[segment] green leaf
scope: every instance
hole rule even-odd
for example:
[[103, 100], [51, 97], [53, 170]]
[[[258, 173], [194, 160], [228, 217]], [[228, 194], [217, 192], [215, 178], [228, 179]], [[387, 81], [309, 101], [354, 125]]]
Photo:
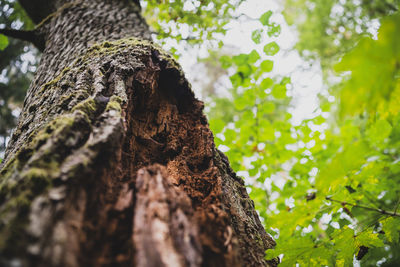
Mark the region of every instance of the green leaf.
[[275, 139], [275, 133], [274, 128], [268, 120], [261, 120], [263, 121], [259, 122], [259, 135], [262, 141], [271, 141]]
[[372, 143], [376, 143], [384, 141], [387, 137], [388, 138], [392, 130], [392, 127], [390, 123], [385, 120], [378, 120], [369, 130], [368, 128], [367, 134]]
[[269, 27], [267, 31], [268, 36], [271, 37], [276, 37], [280, 34], [281, 30], [281, 26], [279, 24], [273, 23], [269, 26]]
[[237, 97], [234, 101], [234, 105], [237, 110], [241, 110], [245, 109], [248, 105], [248, 103], [244, 97]]
[[273, 80], [270, 78], [267, 78], [263, 79], [260, 85], [260, 86], [262, 89], [266, 89], [270, 88], [273, 84]]
[[265, 259], [270, 260], [271, 260], [279, 256], [282, 252], [280, 251], [278, 251], [274, 249], [269, 249], [266, 251], [265, 258]]
[[254, 48], [248, 56], [248, 63], [252, 64], [256, 62], [259, 58], [260, 60], [260, 56], [259, 53], [255, 50], [254, 51]]
[[272, 90], [272, 95], [277, 99], [282, 99], [286, 97], [286, 86], [282, 85], [275, 85]]
[[234, 63], [238, 66], [242, 65], [247, 63], [248, 59], [248, 55], [246, 54], [238, 54], [240, 55], [233, 56], [232, 59]]
[[273, 113], [275, 110], [275, 104], [272, 102], [268, 102], [264, 104], [259, 107], [259, 111], [263, 113], [268, 114]]
[[382, 229], [384, 232], [386, 237], [389, 242], [398, 242], [400, 237], [400, 219], [398, 218], [397, 218], [390, 217], [382, 221]]
[[255, 96], [256, 90], [252, 89], [249, 89], [244, 92], [242, 96], [237, 97], [234, 101], [234, 105], [237, 110], [242, 110], [250, 106], [251, 108], [254, 104], [256, 99], [256, 94]]
[[9, 41], [8, 43], [8, 38], [4, 35], [0, 34], [0, 50], [4, 50], [8, 45]]
[[220, 133], [224, 128], [226, 124], [223, 120], [219, 119], [212, 119], [210, 120], [209, 121], [210, 127], [214, 133], [214, 134], [216, 133]]
[[256, 176], [259, 170], [258, 168], [253, 168], [248, 170], [250, 176], [252, 177]]
[[264, 60], [260, 65], [261, 70], [264, 72], [268, 72], [272, 71], [273, 67], [273, 61], [269, 60]]
[[237, 134], [234, 130], [230, 129], [226, 129], [228, 130], [225, 130], [224, 135], [226, 139], [225, 141], [226, 143], [230, 143], [236, 138]]
[[235, 87], [239, 87], [243, 83], [244, 79], [243, 75], [238, 74], [240, 73], [235, 73], [234, 75], [230, 76], [230, 81], [231, 81], [233, 86]]
[[339, 266], [350, 266], [353, 260], [353, 256], [356, 250], [357, 250], [357, 246], [355, 241], [354, 238], [354, 230], [346, 226], [345, 227], [336, 231], [333, 235], [333, 241], [335, 244], [335, 246], [339, 251], [338, 255], [337, 253], [336, 264]]
[[380, 247], [384, 246], [384, 245], [383, 241], [379, 238], [377, 233], [373, 233], [372, 230], [373, 229], [369, 229], [365, 231], [364, 231], [360, 234], [357, 236], [356, 240], [359, 244], [358, 243], [359, 246], [374, 247]]
[[232, 66], [232, 61], [231, 57], [224, 55], [225, 56], [221, 56], [220, 59], [221, 64], [222, 68], [227, 69]]
[[260, 18], [260, 22], [264, 25], [268, 25], [269, 24], [269, 20], [273, 13], [273, 12], [269, 10], [270, 11], [265, 12]]
[[252, 32], [252, 36], [251, 37], [253, 41], [255, 44], [259, 44], [261, 43], [263, 30], [262, 29], [258, 29]]
[[277, 43], [276, 42], [272, 42], [267, 44], [264, 46], [264, 51], [266, 55], [271, 56], [275, 55], [280, 49]]

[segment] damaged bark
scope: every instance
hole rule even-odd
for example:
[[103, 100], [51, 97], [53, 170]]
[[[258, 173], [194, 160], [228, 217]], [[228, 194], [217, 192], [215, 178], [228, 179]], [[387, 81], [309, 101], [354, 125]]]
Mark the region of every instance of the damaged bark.
[[[88, 1], [47, 1], [49, 13], [38, 29], [47, 41], [38, 71], [27, 95], [19, 124], [10, 141], [0, 175], [0, 265], [37, 266], [277, 266], [277, 261], [264, 261], [265, 250], [274, 247], [274, 242], [263, 228], [242, 180], [232, 170], [226, 157], [214, 147], [213, 137], [203, 112], [203, 104], [195, 98], [181, 69], [172, 57], [151, 42], [149, 29], [141, 17], [138, 5], [130, 1], [114, 0], [107, 1], [92, 0]], [[38, 17], [45, 17], [42, 10], [27, 12]]]
[[160, 165], [154, 165], [147, 168], [140, 169], [138, 172], [135, 189], [136, 189], [136, 198], [134, 220], [134, 227], [133, 236], [135, 247], [137, 251], [135, 266], [200, 266], [202, 261], [198, 226], [193, 219], [193, 212], [190, 200], [186, 194], [176, 188], [169, 176], [166, 168]]

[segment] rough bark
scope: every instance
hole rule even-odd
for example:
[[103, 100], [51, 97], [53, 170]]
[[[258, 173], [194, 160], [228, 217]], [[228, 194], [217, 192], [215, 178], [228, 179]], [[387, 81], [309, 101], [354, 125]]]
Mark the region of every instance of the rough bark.
[[[54, 1], [47, 10], [54, 12], [38, 28], [45, 38], [46, 44], [40, 65], [27, 95], [19, 124], [11, 139], [0, 175], [0, 265], [45, 266], [276, 266], [276, 261], [264, 261], [264, 251], [274, 246], [274, 241], [266, 234], [245, 189], [243, 181], [232, 171], [225, 156], [216, 149], [203, 111], [203, 104], [195, 98], [178, 64], [166, 53], [149, 41], [150, 34], [136, 4], [120, 0], [109, 1], [92, 0], [74, 2]], [[46, 15], [34, 10], [29, 12], [41, 18]]]

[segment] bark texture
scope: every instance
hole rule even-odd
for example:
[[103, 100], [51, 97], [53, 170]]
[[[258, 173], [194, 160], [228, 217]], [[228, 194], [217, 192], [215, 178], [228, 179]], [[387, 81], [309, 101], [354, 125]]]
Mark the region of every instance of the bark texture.
[[179, 66], [169, 55], [147, 40], [150, 36], [147, 26], [139, 13], [139, 8], [134, 2], [89, 0], [89, 1], [62, 3], [55, 1], [49, 9], [55, 11], [39, 27], [46, 41], [46, 47], [36, 76], [29, 90], [18, 127], [12, 137], [0, 175], [0, 265], [16, 266], [275, 266], [277, 261], [264, 261], [264, 250], [274, 247], [274, 242], [263, 229], [242, 181], [231, 169], [225, 156], [215, 149], [212, 133], [202, 112], [203, 104], [195, 98]]

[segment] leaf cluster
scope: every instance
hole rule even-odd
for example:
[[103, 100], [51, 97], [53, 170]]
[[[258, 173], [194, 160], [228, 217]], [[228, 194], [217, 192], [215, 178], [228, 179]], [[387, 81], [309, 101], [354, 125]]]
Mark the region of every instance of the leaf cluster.
[[[270, 59], [263, 59], [254, 49], [251, 53], [221, 58], [222, 65], [228, 68], [234, 68], [235, 72], [231, 77], [232, 86], [231, 99], [216, 99], [216, 104], [209, 113], [217, 145], [226, 151], [234, 169], [246, 177], [250, 193], [266, 227], [277, 240], [277, 247], [267, 252], [267, 258], [282, 257], [282, 266], [352, 266], [355, 261], [361, 261], [362, 266], [376, 266], [377, 262], [395, 265], [400, 263], [398, 256], [400, 225], [400, 179], [400, 131], [399, 93], [400, 88], [399, 61], [400, 43], [398, 33], [400, 29], [400, 15], [396, 14], [382, 19], [377, 39], [365, 36], [353, 50], [349, 51], [335, 68], [341, 75], [341, 82], [332, 86], [329, 90], [331, 97], [321, 97], [320, 105], [312, 119], [304, 119], [300, 125], [291, 124], [290, 78], [271, 77], [270, 72], [274, 62]], [[277, 44], [264, 44], [264, 56], [268, 57], [278, 51]], [[261, 46], [257, 34], [253, 34], [253, 41]], [[267, 13], [261, 17], [260, 22], [266, 17]]]

